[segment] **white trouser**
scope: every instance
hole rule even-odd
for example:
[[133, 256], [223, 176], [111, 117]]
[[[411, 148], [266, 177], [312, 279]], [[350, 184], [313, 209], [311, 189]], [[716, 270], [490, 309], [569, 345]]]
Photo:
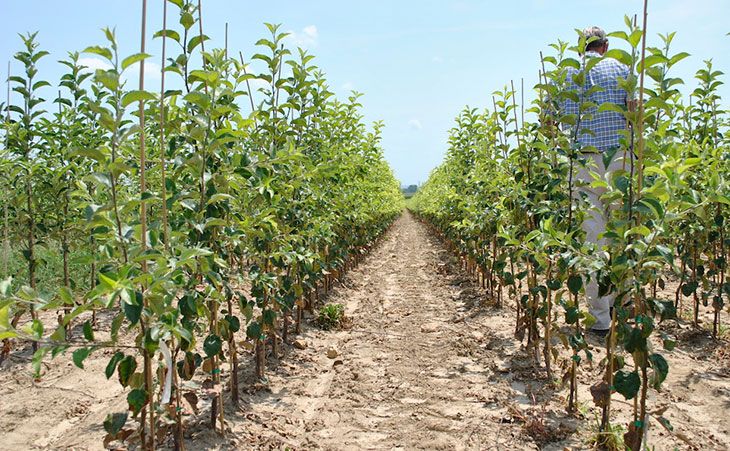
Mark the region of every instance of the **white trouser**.
[[[602, 181], [607, 172], [623, 168], [623, 154], [619, 150], [606, 170], [600, 153], [585, 153], [581, 156], [587, 160], [585, 168], [577, 163], [578, 172], [577, 179], [586, 185], [580, 187], [578, 191], [586, 196], [591, 206], [587, 216], [582, 224], [582, 228], [586, 234], [586, 242], [596, 244], [596, 250], [600, 250], [606, 243], [605, 239], [598, 236], [605, 232], [609, 216], [609, 205], [605, 205], [600, 199], [601, 195], [605, 193], [606, 189], [589, 186], [594, 179], [590, 172], [595, 172]], [[605, 330], [610, 328], [611, 321], [610, 308], [613, 304], [615, 299], [615, 293], [600, 297], [597, 278], [597, 274], [591, 274], [590, 280], [585, 285], [585, 291], [590, 313], [597, 319], [592, 328], [598, 330]]]

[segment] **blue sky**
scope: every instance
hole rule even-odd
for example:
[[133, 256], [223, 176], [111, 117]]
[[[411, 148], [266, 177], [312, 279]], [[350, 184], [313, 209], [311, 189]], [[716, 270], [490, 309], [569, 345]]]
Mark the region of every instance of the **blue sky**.
[[[387, 158], [403, 184], [423, 182], [445, 154], [447, 137], [454, 118], [465, 105], [482, 108], [491, 104], [491, 93], [514, 80], [517, 87], [522, 76], [528, 88], [536, 83], [540, 51], [559, 38], [574, 41], [574, 29], [596, 24], [610, 31], [623, 28], [623, 15], [640, 13], [641, 0], [523, 0], [503, 1], [449, 0], [375, 0], [355, 2], [314, 0], [279, 0], [273, 3], [236, 0], [203, 0], [205, 31], [217, 46], [223, 46], [224, 24], [228, 21], [230, 47], [252, 56], [256, 40], [266, 34], [263, 22], [281, 23], [293, 35], [289, 42], [306, 47], [315, 55], [333, 90], [344, 97], [352, 88], [366, 94], [362, 99], [366, 119], [385, 121], [383, 144]], [[52, 53], [40, 65], [41, 77], [56, 84], [63, 68], [56, 61], [66, 56], [66, 52], [103, 42], [100, 27], [116, 27], [122, 55], [138, 52], [140, 0], [0, 0], [0, 14], [4, 19], [0, 32], [0, 68], [4, 80], [7, 62], [21, 46], [17, 33], [38, 30], [42, 48]], [[677, 31], [673, 49], [693, 54], [676, 67], [676, 75], [684, 78], [689, 88], [694, 86], [693, 75], [705, 59], [712, 58], [716, 68], [730, 74], [730, 36], [730, 0], [650, 0], [649, 43], [659, 44], [655, 33]], [[161, 29], [161, 0], [149, 0], [148, 31]], [[159, 63], [148, 64], [147, 89], [155, 89], [159, 81]], [[148, 51], [159, 61], [158, 42], [151, 42]], [[726, 100], [730, 97], [728, 84], [721, 91]]]

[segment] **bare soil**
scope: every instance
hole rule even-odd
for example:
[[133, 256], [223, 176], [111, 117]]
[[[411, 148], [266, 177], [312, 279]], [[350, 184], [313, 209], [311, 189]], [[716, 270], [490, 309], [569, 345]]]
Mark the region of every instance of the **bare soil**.
[[[491, 450], [534, 449], [556, 450], [589, 448], [601, 412], [592, 403], [588, 388], [600, 378], [601, 368], [585, 361], [580, 368], [579, 414], [565, 414], [567, 388], [546, 379], [543, 369], [535, 366], [514, 334], [514, 312], [510, 304], [498, 310], [423, 225], [405, 212], [370, 255], [326, 300], [343, 304], [349, 321], [345, 330], [319, 331], [311, 318], [297, 338], [306, 349], [285, 345], [279, 358], [270, 358], [266, 382], [255, 381], [251, 359], [243, 355], [241, 409], [226, 408], [227, 430], [225, 436], [208, 430], [206, 408], [188, 418], [187, 449], [398, 449]], [[126, 394], [115, 380], [107, 381], [102, 373], [110, 355], [94, 354], [85, 362], [87, 370], [78, 369], [62, 357], [48, 363], [42, 381], [32, 381], [27, 353], [18, 353], [0, 368], [0, 449], [102, 449], [102, 421], [108, 412], [125, 410]], [[647, 443], [657, 449], [730, 450], [730, 347], [726, 340], [712, 341], [707, 333], [674, 321], [661, 327], [680, 338], [676, 350], [664, 353], [670, 364], [670, 376], [660, 392], [651, 392], [650, 410], [667, 418], [675, 429], [671, 433], [652, 419]], [[625, 424], [632, 404], [615, 397], [615, 424]], [[603, 353], [600, 340], [592, 340], [596, 363]]]

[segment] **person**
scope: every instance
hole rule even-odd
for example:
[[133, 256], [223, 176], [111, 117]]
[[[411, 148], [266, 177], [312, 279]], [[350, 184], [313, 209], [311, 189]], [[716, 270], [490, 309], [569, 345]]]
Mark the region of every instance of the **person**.
[[[613, 152], [621, 146], [621, 139], [627, 127], [625, 117], [620, 112], [599, 108], [601, 104], [612, 103], [629, 108], [633, 107], [633, 102], [629, 101], [627, 93], [620, 85], [620, 80], [629, 78], [629, 68], [615, 59], [604, 56], [608, 50], [609, 44], [605, 31], [597, 26], [583, 29], [586, 45], [583, 57], [585, 62], [596, 57], [602, 59], [585, 72], [585, 82], [579, 87], [573, 80], [578, 70], [570, 67], [567, 78], [567, 89], [575, 91], [582, 102], [587, 102], [588, 107], [581, 111], [579, 102], [572, 100], [565, 100], [562, 106], [562, 113], [576, 115], [577, 123], [568, 127], [576, 138], [581, 160], [586, 160], [586, 166], [580, 165], [576, 179], [581, 182], [577, 192], [586, 197], [592, 207], [582, 225], [586, 241], [595, 245], [598, 250], [606, 244], [602, 236], [608, 221], [608, 205], [604, 205], [600, 197], [606, 190], [590, 187], [593, 177], [589, 172], [594, 171], [602, 180], [607, 172], [622, 168], [623, 164], [622, 152], [615, 152], [616, 156], [605, 167], [603, 156], [605, 152]], [[591, 330], [599, 336], [604, 336], [608, 333], [611, 323], [611, 311], [616, 295], [612, 293], [599, 297], [599, 287], [596, 274], [591, 274], [584, 286], [590, 313], [597, 319]]]

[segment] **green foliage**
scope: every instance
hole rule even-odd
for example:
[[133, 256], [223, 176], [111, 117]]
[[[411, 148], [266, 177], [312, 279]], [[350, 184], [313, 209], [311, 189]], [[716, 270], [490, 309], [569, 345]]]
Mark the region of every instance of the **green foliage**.
[[[550, 343], [555, 334], [572, 354], [562, 381], [570, 383], [569, 410], [575, 409], [576, 369], [583, 357], [592, 358], [583, 332], [595, 323], [582, 296], [589, 281], [597, 282], [600, 296], [614, 296], [612, 331], [606, 342], [608, 357], [601, 362], [607, 370], [602, 380], [627, 399], [638, 397], [636, 419], [646, 414], [646, 388], [659, 388], [670, 370], [666, 359], [651, 349], [657, 322], [675, 320], [683, 310], [683, 299], [691, 299], [695, 325], [702, 306], [711, 308], [714, 336], [719, 333], [720, 317], [728, 297], [728, 234], [724, 227], [730, 206], [730, 147], [727, 112], [721, 109], [717, 89], [722, 75], [709, 60], [696, 74], [698, 85], [688, 100], [681, 95], [682, 79], [671, 76], [671, 68], [689, 55], [670, 51], [674, 33], [659, 35], [660, 46], [647, 46], [645, 59], [641, 57], [642, 31], [626, 17], [627, 30], [610, 33], [629, 50], [612, 49], [603, 57], [616, 59], [629, 67], [629, 77], [617, 81], [629, 99], [639, 98], [644, 77], [642, 107], [610, 104], [596, 105], [588, 101], [588, 90], [566, 90], [569, 71], [579, 86], [600, 58], [584, 59], [585, 38], [572, 48], [565, 41], [550, 45], [555, 54], [544, 57], [536, 100], [528, 111], [539, 120], [519, 123], [515, 88], [495, 91], [491, 111], [464, 108], [450, 134], [449, 147], [444, 161], [408, 203], [408, 208], [434, 227], [467, 264], [482, 273], [488, 292], [499, 306], [505, 292], [517, 308], [516, 334], [538, 360], [540, 346], [548, 377], [552, 378], [552, 364], [559, 356]], [[612, 206], [600, 246], [588, 243], [580, 225], [591, 212], [582, 192], [587, 185], [576, 178], [577, 171], [592, 171], [591, 157], [581, 153], [577, 137], [583, 132], [581, 124], [599, 110], [622, 114], [628, 125], [618, 149], [602, 153], [604, 167], [622, 157], [624, 162], [601, 178], [594, 172], [589, 187], [599, 191], [603, 202]], [[675, 275], [682, 279], [674, 299], [660, 298], [667, 280]], [[611, 432], [609, 404], [600, 395], [596, 401], [603, 410], [602, 432]], [[561, 105], [568, 99], [578, 104], [578, 114], [564, 114]], [[671, 352], [676, 343], [674, 337], [662, 336], [664, 347]], [[624, 369], [628, 355], [634, 370]], [[557, 315], [553, 307], [561, 306], [565, 315]]]
[[[11, 247], [5, 279], [0, 288], [0, 339], [30, 339], [41, 345], [33, 360], [36, 369], [49, 353], [53, 356], [71, 349], [73, 363], [81, 368], [93, 350], [106, 347], [115, 351], [104, 370], [107, 378], [115, 376], [128, 391], [129, 410], [139, 422], [146, 407], [161, 413], [160, 423], [178, 422], [175, 411], [161, 408], [161, 387], [173, 367], [184, 381], [199, 375], [210, 379], [221, 412], [221, 360], [237, 361], [236, 348], [242, 341], [266, 354], [265, 347], [276, 342], [285, 321], [333, 281], [333, 274], [342, 271], [366, 251], [401, 212], [404, 198], [380, 146], [382, 123], [365, 124], [359, 95], [336, 99], [311, 54], [287, 48], [279, 25], [266, 24], [269, 36], [258, 41], [250, 66], [226, 49], [212, 48], [209, 37], [197, 32], [201, 14], [194, 0], [175, 0], [167, 5], [176, 11], [179, 24], [154, 33], [177, 51], [165, 63], [165, 77], [177, 77], [182, 90], [155, 93], [132, 85], [131, 69], [151, 56], [143, 52], [123, 56], [114, 30], [103, 29], [103, 44], [89, 46], [83, 52], [103, 60], [108, 68], [89, 71], [81, 67], [79, 52], [66, 57], [53, 112], [43, 110], [51, 84], [38, 80], [37, 61], [47, 54], [39, 49], [35, 33], [23, 37], [23, 50], [15, 56], [25, 72], [9, 79], [23, 106], [9, 105], [7, 118], [3, 118], [0, 154], [0, 185], [9, 220], [3, 228]], [[127, 420], [127, 413], [110, 415], [103, 424], [111, 439], [119, 435]], [[99, 333], [94, 314], [104, 309], [114, 313], [110, 333]], [[59, 326], [36, 320], [36, 309], [57, 312]], [[70, 337], [76, 321], [83, 322], [81, 337]], [[17, 327], [14, 321], [31, 312], [27, 326]], [[131, 335], [131, 346], [118, 343], [122, 332]]]
[[321, 307], [318, 314], [317, 321], [318, 326], [324, 330], [329, 330], [341, 327], [343, 319], [346, 317], [343, 304], [331, 303]]

